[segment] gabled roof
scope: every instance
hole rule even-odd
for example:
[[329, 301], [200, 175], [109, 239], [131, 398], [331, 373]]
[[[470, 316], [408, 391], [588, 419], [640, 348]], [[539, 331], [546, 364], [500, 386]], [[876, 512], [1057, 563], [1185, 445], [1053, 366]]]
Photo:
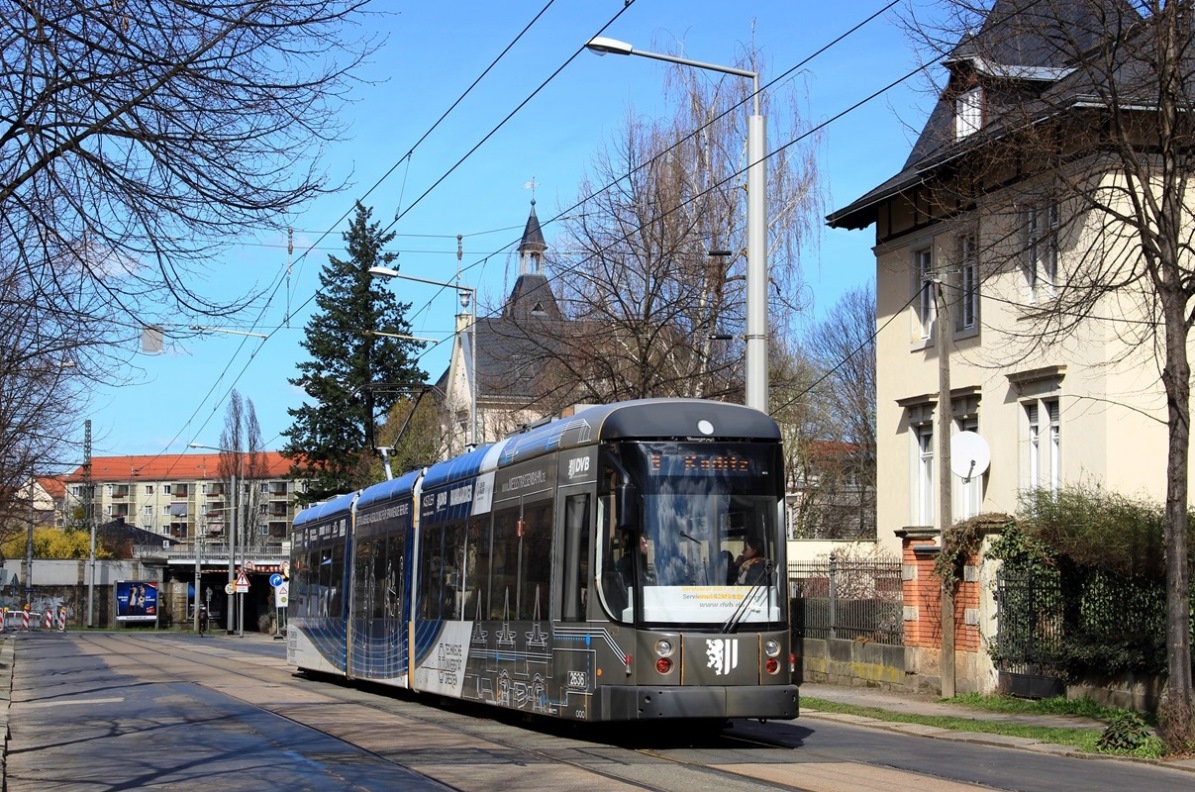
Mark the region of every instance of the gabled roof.
[[[997, 0], [978, 32], [964, 36], [944, 62], [952, 77], [929, 116], [901, 171], [845, 207], [828, 215], [827, 225], [859, 230], [875, 223], [879, 205], [890, 198], [930, 180], [939, 166], [1008, 132], [1000, 111], [1017, 106], [1019, 122], [1081, 104], [1095, 93], [1090, 72], [1080, 69], [1075, 56], [1101, 48], [1106, 42], [1127, 36], [1142, 18], [1126, 0]], [[953, 98], [964, 78], [1001, 89], [991, 91], [986, 99], [990, 119], [981, 132], [956, 141], [952, 132], [954, 120]], [[1132, 82], [1132, 68], [1127, 64], [1112, 76], [1118, 86]]]
[[[186, 481], [210, 479], [219, 479], [220, 454], [213, 451], [190, 454], [172, 454], [93, 457], [91, 468], [91, 478], [94, 483], [121, 483], [167, 481]], [[289, 475], [291, 461], [274, 451], [267, 451], [256, 454], [266, 467], [259, 475], [263, 478], [283, 478]], [[84, 468], [81, 466], [62, 478], [68, 483], [78, 483], [84, 481]]]
[[64, 481], [60, 477], [38, 476], [37, 481], [48, 496], [55, 500], [62, 500], [65, 496], [66, 489]]

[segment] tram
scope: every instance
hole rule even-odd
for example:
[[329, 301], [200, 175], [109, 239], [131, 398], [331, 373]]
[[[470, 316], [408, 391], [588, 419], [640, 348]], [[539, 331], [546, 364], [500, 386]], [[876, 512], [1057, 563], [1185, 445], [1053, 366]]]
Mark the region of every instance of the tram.
[[778, 427], [767, 415], [739, 405], [689, 399], [648, 399], [591, 407], [433, 465], [312, 506], [299, 513], [293, 525], [287, 661], [303, 672], [317, 672], [508, 708], [543, 717], [592, 722], [730, 718], [791, 719], [798, 715], [798, 691], [792, 680], [785, 555], [782, 449]]

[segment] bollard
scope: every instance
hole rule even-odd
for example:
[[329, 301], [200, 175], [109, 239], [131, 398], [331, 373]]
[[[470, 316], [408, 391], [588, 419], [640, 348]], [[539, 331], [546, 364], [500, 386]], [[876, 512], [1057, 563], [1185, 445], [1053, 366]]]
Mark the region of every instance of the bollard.
[[52, 628], [53, 620], [53, 611], [48, 608], [45, 612], [42, 625], [44, 629], [49, 630]]
[[59, 622], [58, 629], [60, 633], [65, 633], [66, 629], [67, 615], [66, 607], [64, 606], [59, 609]]
[[28, 610], [21, 611], [21, 631], [29, 631], [29, 626], [30, 614]]

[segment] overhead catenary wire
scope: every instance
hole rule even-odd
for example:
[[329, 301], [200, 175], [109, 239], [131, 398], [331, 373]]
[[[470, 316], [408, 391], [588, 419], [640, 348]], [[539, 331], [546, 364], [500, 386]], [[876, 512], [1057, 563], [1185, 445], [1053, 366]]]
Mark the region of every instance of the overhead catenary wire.
[[[856, 103], [822, 123], [802, 134], [778, 148], [775, 151], [766, 153], [765, 156], [769, 157], [791, 146], [796, 144], [810, 135], [819, 131], [829, 124], [839, 119], [896, 86], [906, 81], [913, 76], [928, 67], [922, 66], [893, 81], [881, 89], [873, 93], [864, 99]], [[504, 124], [509, 121], [517, 111], [521, 108], [552, 79], [556, 77], [567, 63], [577, 56], [585, 48], [581, 47], [559, 68], [553, 73], [549, 79], [536, 88], [535, 91], [519, 104], [516, 110], [506, 116], [498, 126], [484, 137], [480, 142], [473, 146], [465, 156], [460, 159], [442, 176], [427, 191], [426, 189], [416, 202], [413, 202], [401, 213], [404, 214], [408, 211], [420, 200], [430, 193], [432, 189], [439, 184], [469, 156], [470, 156]], [[800, 68], [812, 58], [822, 53], [832, 46], [841, 42], [845, 37], [858, 30], [861, 26], [874, 19], [888, 10], [896, 4], [891, 3], [835, 39], [824, 47], [820, 48], [814, 53], [807, 58], [803, 59], [799, 64], [784, 72], [778, 77], [770, 81], [759, 90], [766, 90], [780, 80], [784, 79], [790, 74]], [[545, 225], [555, 222], [574, 211], [578, 207], [597, 195], [602, 191], [600, 190], [578, 202], [568, 209], [556, 215], [543, 223]], [[299, 259], [301, 262], [307, 255], [308, 251], [314, 250], [320, 241], [325, 237], [331, 233], [334, 228], [342, 222], [344, 218], [348, 216], [348, 211], [328, 230], [322, 233], [320, 239], [301, 253]], [[259, 319], [252, 324], [251, 327], [257, 327], [261, 317], [265, 315], [272, 303], [277, 288], [276, 285], [274, 290], [271, 294], [262, 310], [259, 314]], [[228, 364], [221, 373], [209, 394], [214, 393], [219, 384], [231, 370], [233, 361], [231, 358]], [[238, 374], [229, 389], [225, 394], [226, 395], [240, 378], [251, 363], [256, 354], [255, 350]], [[484, 258], [477, 261], [461, 270], [466, 273], [475, 267], [483, 265], [493, 254], [491, 253]], [[715, 189], [723, 185], [730, 179], [737, 178], [745, 169], [736, 172], [727, 178], [710, 188]], [[202, 402], [183, 428], [189, 426], [199, 414], [202, 409]], [[606, 29], [625, 9], [624, 7], [599, 31], [597, 35]], [[258, 349], [270, 339], [279, 328], [274, 328], [258, 346]], [[298, 307], [301, 308], [309, 304], [313, 300], [315, 295], [313, 294]], [[418, 359], [434, 350], [434, 346], [423, 351], [423, 352], [415, 358]], [[619, 182], [622, 179], [618, 179], [602, 189], [608, 189]], [[244, 341], [234, 354], [233, 358], [240, 353], [244, 346]], [[694, 131], [690, 136], [699, 133], [702, 128], [703, 130], [704, 126]], [[636, 171], [632, 171], [621, 178], [627, 178]], [[570, 270], [566, 270], [556, 276], [557, 278], [566, 273]], [[204, 423], [197, 431], [202, 431], [203, 426], [206, 426], [206, 419]], [[182, 430], [173, 438], [176, 439], [182, 434]], [[736, 108], [732, 108], [726, 112], [732, 112]], [[212, 410], [213, 416], [218, 407]], [[657, 156], [662, 156], [668, 152], [664, 152]], [[510, 244], [514, 244], [518, 240], [513, 240]], [[390, 228], [393, 226], [393, 222], [387, 227]], [[745, 101], [751, 97], [748, 97], [742, 101]], [[742, 102], [735, 106], [741, 106]], [[714, 119], [711, 123], [719, 119]], [[517, 228], [517, 226], [511, 228]]]

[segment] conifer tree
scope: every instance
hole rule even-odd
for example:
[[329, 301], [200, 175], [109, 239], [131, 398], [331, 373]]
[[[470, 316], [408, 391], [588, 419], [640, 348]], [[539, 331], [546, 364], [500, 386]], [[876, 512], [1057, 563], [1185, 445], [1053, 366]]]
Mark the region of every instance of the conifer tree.
[[395, 234], [383, 232], [379, 223], [369, 221], [373, 211], [358, 203], [349, 229], [343, 235], [349, 255], [345, 260], [331, 255], [320, 276], [320, 290], [315, 299], [319, 310], [308, 320], [302, 345], [312, 358], [297, 365], [300, 375], [288, 382], [303, 388], [309, 400], [302, 407], [287, 410], [294, 423], [282, 433], [289, 439], [282, 453], [292, 461], [291, 475], [309, 479], [308, 492], [299, 496], [303, 502], [311, 503], [370, 484], [376, 417], [387, 412], [400, 397], [418, 388], [427, 376], [417, 366], [413, 341], [374, 334], [376, 330], [389, 334], [410, 335], [406, 314], [411, 304], [398, 302], [391, 288], [368, 273], [371, 266], [396, 266], [397, 253], [384, 250]]

